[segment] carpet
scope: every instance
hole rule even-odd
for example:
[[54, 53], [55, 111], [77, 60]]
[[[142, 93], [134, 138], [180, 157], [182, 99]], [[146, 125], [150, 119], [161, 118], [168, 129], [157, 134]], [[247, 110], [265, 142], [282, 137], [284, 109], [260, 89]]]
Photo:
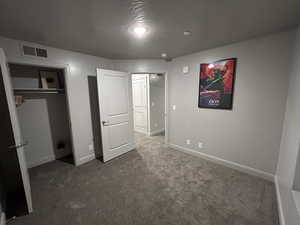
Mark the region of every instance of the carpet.
[[170, 225], [279, 225], [274, 184], [262, 179], [174, 150], [169, 149], [163, 145], [163, 136], [148, 137], [140, 134], [135, 134], [137, 149], [121, 156], [105, 164], [98, 160], [94, 160], [81, 166], [77, 167], [63, 161], [56, 161], [48, 163], [30, 170], [34, 212], [29, 215], [18, 218], [10, 224], [23, 225]]

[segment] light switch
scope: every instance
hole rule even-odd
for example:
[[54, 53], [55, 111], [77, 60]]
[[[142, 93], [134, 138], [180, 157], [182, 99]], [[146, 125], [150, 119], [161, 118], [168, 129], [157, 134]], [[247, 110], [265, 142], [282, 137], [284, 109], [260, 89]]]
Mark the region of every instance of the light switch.
[[187, 74], [189, 71], [189, 67], [188, 66], [184, 66], [182, 71], [183, 71], [184, 74]]
[[174, 110], [176, 110], [176, 105], [173, 105], [172, 108]]

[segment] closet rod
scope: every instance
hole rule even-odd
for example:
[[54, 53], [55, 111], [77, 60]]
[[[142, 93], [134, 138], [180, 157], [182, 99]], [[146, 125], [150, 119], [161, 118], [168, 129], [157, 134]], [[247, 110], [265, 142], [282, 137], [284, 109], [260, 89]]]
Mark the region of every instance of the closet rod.
[[24, 93], [23, 94], [29, 93], [32, 94], [36, 93], [41, 94], [58, 94], [63, 92], [55, 91], [40, 91], [42, 92], [34, 91], [15, 91], [15, 93], [22, 93], [20, 94]]
[[28, 93], [33, 94], [35, 93], [40, 94], [55, 94], [64, 93], [64, 90], [62, 89], [46, 90], [48, 89], [14, 89], [14, 93], [19, 94], [24, 94]]

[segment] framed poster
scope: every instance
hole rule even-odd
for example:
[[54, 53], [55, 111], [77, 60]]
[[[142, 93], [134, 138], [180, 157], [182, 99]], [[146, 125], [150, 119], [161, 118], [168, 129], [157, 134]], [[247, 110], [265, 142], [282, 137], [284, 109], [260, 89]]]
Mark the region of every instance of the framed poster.
[[225, 109], [229, 110], [232, 109], [233, 101], [233, 96], [235, 76], [236, 65], [237, 59], [235, 58], [226, 59], [217, 61], [209, 64], [200, 64], [199, 86], [199, 90], [198, 107], [201, 108]]

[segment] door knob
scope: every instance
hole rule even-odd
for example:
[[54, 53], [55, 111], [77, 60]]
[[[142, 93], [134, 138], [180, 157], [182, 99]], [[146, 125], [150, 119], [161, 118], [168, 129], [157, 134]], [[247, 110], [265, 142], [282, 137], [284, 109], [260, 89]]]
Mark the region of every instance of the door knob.
[[109, 121], [102, 121], [103, 126], [109, 126]]
[[27, 141], [17, 144], [9, 146], [7, 147], [10, 149], [17, 149], [25, 146], [28, 145], [28, 141]]

